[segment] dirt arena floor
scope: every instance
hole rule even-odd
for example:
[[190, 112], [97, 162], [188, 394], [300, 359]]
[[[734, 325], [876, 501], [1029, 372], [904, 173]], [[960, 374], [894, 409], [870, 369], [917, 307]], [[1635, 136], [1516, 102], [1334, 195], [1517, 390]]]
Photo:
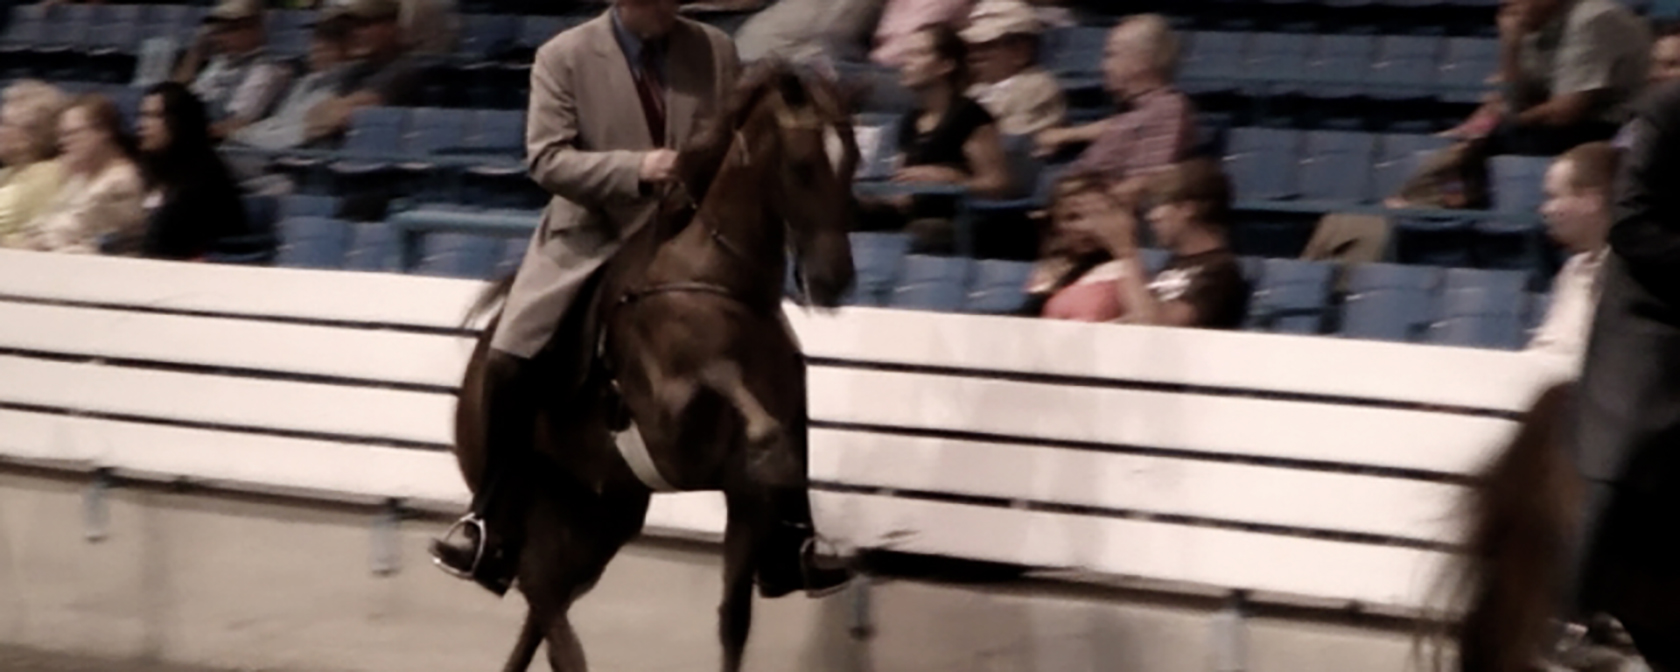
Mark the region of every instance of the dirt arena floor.
[[7, 672], [236, 672], [231, 670], [222, 670], [173, 664], [123, 661], [75, 656], [0, 646], [0, 670]]

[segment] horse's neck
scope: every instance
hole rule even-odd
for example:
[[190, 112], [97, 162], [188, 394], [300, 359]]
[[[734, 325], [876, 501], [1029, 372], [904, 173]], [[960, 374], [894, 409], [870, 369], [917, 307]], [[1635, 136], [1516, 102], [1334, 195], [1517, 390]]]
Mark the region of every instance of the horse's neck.
[[784, 227], [774, 222], [761, 191], [761, 185], [770, 178], [770, 166], [764, 163], [741, 164], [733, 154], [715, 178], [697, 210], [696, 218], [715, 231], [734, 249], [729, 252], [768, 264], [784, 261], [786, 239]]

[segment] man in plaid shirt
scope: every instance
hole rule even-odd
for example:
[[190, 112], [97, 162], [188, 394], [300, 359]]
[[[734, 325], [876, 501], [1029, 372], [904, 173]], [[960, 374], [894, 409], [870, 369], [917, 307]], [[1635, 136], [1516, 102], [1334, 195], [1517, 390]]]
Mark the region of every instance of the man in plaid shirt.
[[1037, 138], [1041, 153], [1050, 154], [1067, 145], [1090, 143], [1071, 168], [1099, 174], [1108, 180], [1111, 193], [1125, 202], [1136, 203], [1152, 175], [1183, 159], [1194, 144], [1194, 108], [1189, 98], [1172, 86], [1178, 55], [1178, 39], [1163, 17], [1151, 14], [1132, 17], [1119, 24], [1110, 35], [1105, 51], [1104, 70], [1109, 90], [1122, 100], [1127, 109], [1111, 118], [1083, 126], [1043, 131]]

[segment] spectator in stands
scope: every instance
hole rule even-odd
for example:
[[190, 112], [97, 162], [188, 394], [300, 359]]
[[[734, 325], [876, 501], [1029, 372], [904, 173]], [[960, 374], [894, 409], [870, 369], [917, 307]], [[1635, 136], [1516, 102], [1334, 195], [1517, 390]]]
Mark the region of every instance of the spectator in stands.
[[1680, 80], [1680, 24], [1674, 24], [1666, 27], [1659, 33], [1652, 45], [1649, 79], [1654, 86]]
[[[191, 84], [192, 91], [208, 106], [213, 124], [212, 132], [219, 139], [266, 116], [288, 87], [292, 69], [267, 55], [266, 13], [261, 0], [223, 0], [206, 15], [200, 37], [188, 51], [177, 69], [175, 81]], [[214, 54], [207, 62], [203, 59], [207, 52]]]
[[310, 72], [295, 82], [272, 115], [237, 131], [227, 138], [230, 143], [266, 149], [285, 149], [301, 147], [306, 144], [306, 126], [309, 113], [320, 103], [336, 98], [349, 62], [348, 24], [340, 21], [319, 22], [313, 29], [307, 60]]
[[958, 25], [969, 13], [973, 0], [886, 0], [875, 35], [875, 47], [870, 56], [873, 61], [881, 65], [898, 68], [904, 66], [911, 52], [917, 49], [918, 35], [926, 27], [932, 25]]
[[[970, 194], [998, 198], [1011, 186], [996, 122], [983, 106], [964, 94], [968, 83], [966, 46], [954, 28], [942, 23], [925, 27], [912, 36], [901, 72], [902, 81], [919, 99], [918, 107], [902, 116], [897, 131], [901, 165], [893, 180], [901, 183], [965, 187]], [[867, 228], [902, 228], [908, 223], [918, 252], [946, 252], [954, 246], [955, 203], [948, 197], [922, 196], [897, 198], [866, 206]]]
[[1093, 185], [1071, 189], [1058, 217], [1058, 234], [1086, 259], [1107, 257], [1119, 263], [1093, 265], [1086, 260], [1083, 275], [1097, 275], [1094, 284], [1068, 273], [1040, 273], [1031, 289], [1036, 293], [1047, 294], [1042, 314], [1053, 318], [1098, 320], [1117, 313], [1120, 322], [1169, 326], [1235, 329], [1245, 320], [1250, 291], [1239, 264], [1228, 243], [1231, 197], [1231, 183], [1216, 160], [1196, 159], [1173, 166], [1159, 176], [1147, 218], [1155, 239], [1172, 254], [1164, 268], [1150, 278], [1141, 255], [1134, 205], [1118, 200], [1111, 191]]
[[1552, 156], [1586, 142], [1609, 140], [1629, 117], [1632, 103], [1645, 86], [1649, 69], [1651, 38], [1645, 22], [1616, 0], [1505, 0], [1498, 17], [1502, 56], [1498, 77], [1504, 88], [1495, 109], [1499, 123], [1477, 148], [1481, 155], [1516, 154]]
[[5, 247], [24, 223], [33, 219], [56, 194], [63, 180], [62, 166], [55, 158], [58, 152], [57, 132], [59, 117], [67, 102], [65, 95], [54, 86], [35, 80], [24, 80], [8, 86], [0, 96], [0, 160], [5, 166], [0, 172], [0, 247]]
[[455, 0], [401, 0], [398, 24], [411, 54], [423, 56], [447, 56], [454, 53], [459, 36], [461, 19]]
[[137, 133], [146, 197], [147, 220], [139, 251], [142, 256], [161, 259], [198, 260], [211, 253], [238, 254], [262, 252], [264, 244], [272, 246], [272, 237], [261, 241], [249, 224], [238, 187], [212, 145], [205, 106], [186, 87], [169, 81], [151, 87], [141, 102]]
[[884, 0], [780, 0], [747, 20], [734, 35], [741, 60], [749, 62], [771, 57], [777, 57], [800, 63], [819, 61], [826, 57], [832, 60], [863, 60], [875, 17], [881, 10]]
[[42, 212], [18, 231], [15, 246], [36, 250], [80, 253], [129, 252], [136, 248], [142, 219], [142, 181], [133, 161], [133, 142], [124, 129], [121, 114], [110, 100], [102, 96], [90, 95], [78, 99], [60, 117], [58, 133], [65, 179], [58, 192]]
[[1599, 273], [1608, 248], [1608, 235], [1612, 219], [1611, 209], [1612, 189], [1620, 158], [1619, 151], [1608, 143], [1596, 142], [1578, 146], [1558, 158], [1545, 175], [1546, 200], [1540, 209], [1547, 222], [1549, 236], [1572, 255], [1554, 280], [1551, 303], [1544, 321], [1528, 345], [1529, 350], [1563, 355], [1577, 361], [1583, 357], [1598, 297]]
[[1172, 85], [1179, 53], [1178, 38], [1162, 16], [1150, 14], [1128, 18], [1113, 30], [1106, 46], [1104, 68], [1108, 88], [1125, 106], [1127, 110], [1106, 120], [1082, 126], [1044, 131], [1038, 138], [1041, 153], [1050, 154], [1072, 144], [1091, 143], [1075, 162], [1074, 168], [1101, 173], [1122, 201], [1133, 202], [1149, 183], [1150, 175], [1184, 158], [1192, 148], [1195, 134], [1194, 109], [1189, 99]]
[[976, 81], [967, 93], [996, 117], [1001, 132], [1011, 135], [1033, 135], [1062, 124], [1066, 113], [1066, 102], [1056, 78], [1037, 65], [1040, 46], [1042, 26], [1032, 8], [1019, 0], [983, 0], [975, 9], [962, 36], [969, 46], [971, 67]]
[[344, 4], [330, 9], [325, 21], [345, 21], [350, 29], [351, 56], [357, 61], [346, 73], [336, 97], [317, 104], [308, 115], [305, 138], [311, 141], [337, 136], [347, 129], [352, 115], [358, 109], [380, 105], [402, 106], [418, 104], [421, 95], [422, 71], [408, 54], [399, 21], [402, 6], [396, 0], [349, 0]]

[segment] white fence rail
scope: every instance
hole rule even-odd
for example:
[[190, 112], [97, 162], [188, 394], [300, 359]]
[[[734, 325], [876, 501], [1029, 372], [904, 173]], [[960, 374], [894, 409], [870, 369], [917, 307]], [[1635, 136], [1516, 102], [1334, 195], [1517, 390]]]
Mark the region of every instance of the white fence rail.
[[[1456, 536], [1450, 509], [1461, 476], [1482, 464], [1512, 429], [1511, 417], [1546, 383], [1567, 373], [1561, 361], [1514, 353], [1304, 337], [1095, 325], [865, 309], [822, 315], [788, 312], [810, 358], [813, 495], [825, 533], [861, 547], [1096, 572], [1403, 608], [1417, 606]], [[246, 268], [0, 251], [0, 459], [356, 500], [402, 499], [420, 505], [458, 507], [467, 495], [448, 453], [454, 393], [471, 337], [457, 325], [481, 283], [375, 274]], [[650, 527], [716, 535], [723, 522], [721, 500], [707, 493], [657, 497]]]

